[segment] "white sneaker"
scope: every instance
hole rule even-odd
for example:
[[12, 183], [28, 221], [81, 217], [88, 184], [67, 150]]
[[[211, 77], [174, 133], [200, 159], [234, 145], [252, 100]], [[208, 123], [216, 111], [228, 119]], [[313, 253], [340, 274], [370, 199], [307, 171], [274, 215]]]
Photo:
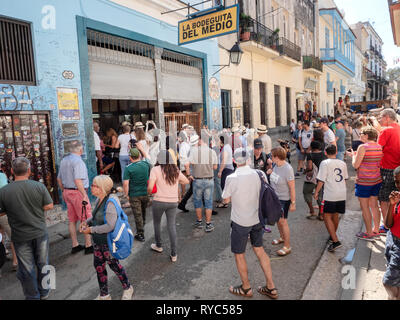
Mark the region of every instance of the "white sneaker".
[[151, 243], [151, 249], [159, 253], [163, 252], [163, 248], [159, 247], [157, 247], [157, 245], [153, 243], [152, 245]]
[[177, 260], [177, 255], [173, 256], [170, 256], [170, 258], [172, 262], [176, 262]]
[[112, 300], [111, 295], [109, 294], [105, 296], [103, 296], [99, 295], [95, 300]]
[[123, 295], [121, 299], [122, 300], [132, 300], [132, 298], [134, 291], [132, 286], [130, 286], [130, 288], [126, 290], [124, 290]]

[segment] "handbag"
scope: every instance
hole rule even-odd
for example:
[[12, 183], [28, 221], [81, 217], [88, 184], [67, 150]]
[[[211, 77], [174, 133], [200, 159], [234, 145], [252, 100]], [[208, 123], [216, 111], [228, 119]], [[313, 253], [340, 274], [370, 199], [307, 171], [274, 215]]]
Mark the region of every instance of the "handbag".
[[152, 190], [152, 194], [153, 194], [157, 193], [157, 188], [155, 183]]

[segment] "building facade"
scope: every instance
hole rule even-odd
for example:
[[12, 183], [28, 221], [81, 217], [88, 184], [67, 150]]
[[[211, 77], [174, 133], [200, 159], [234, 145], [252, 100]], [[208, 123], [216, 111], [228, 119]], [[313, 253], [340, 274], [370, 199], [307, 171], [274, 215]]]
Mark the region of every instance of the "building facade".
[[379, 100], [386, 99], [387, 86], [388, 84], [385, 78], [386, 74], [386, 63], [382, 54], [382, 50], [383, 42], [375, 30], [369, 22], [362, 22], [366, 29], [368, 33], [367, 44], [369, 47], [367, 50], [369, 61], [367, 72], [368, 92], [369, 94], [367, 98], [368, 101]]
[[[210, 128], [221, 128], [220, 98], [210, 98], [208, 83], [219, 62], [218, 46], [216, 40], [207, 40], [184, 46], [178, 46], [177, 22], [186, 19], [187, 9], [163, 15], [165, 11], [183, 8], [185, 3], [175, 0], [121, 0], [55, 1], [53, 5], [43, 0], [31, 2], [19, 0], [4, 0], [2, 8], [0, 23], [3, 31], [1, 40], [0, 103], [0, 158], [7, 162], [7, 169], [13, 157], [26, 156], [32, 161], [33, 178], [46, 184], [55, 201], [59, 201], [55, 178], [59, 162], [68, 151], [70, 141], [79, 140], [83, 142], [85, 153], [83, 157], [88, 165], [90, 179], [96, 175], [96, 162], [93, 137], [93, 120], [97, 119], [104, 133], [109, 127], [118, 130], [121, 121], [145, 121], [152, 119], [161, 124], [162, 118], [171, 119], [170, 114], [185, 114], [195, 118], [198, 130], [202, 121], [208, 124]], [[219, 83], [219, 75], [214, 75], [215, 80]]]
[[[287, 127], [293, 117], [295, 119], [298, 111], [318, 106], [319, 92], [319, 78], [322, 73], [322, 64], [318, 57], [318, 32], [315, 5], [314, 1], [276, 0], [239, 0], [241, 16], [240, 21], [240, 38], [236, 35], [227, 36], [219, 38], [221, 63], [225, 63], [229, 58], [228, 50], [237, 40], [244, 53], [240, 64], [236, 66], [232, 65], [220, 71], [221, 77], [223, 123], [226, 128], [238, 123], [249, 123], [251, 127], [256, 127], [260, 124], [264, 124], [271, 128]], [[226, 5], [235, 4], [234, 0], [227, 0]]]
[[400, 1], [388, 0], [389, 11], [391, 23], [394, 42], [396, 45], [400, 47]]
[[333, 115], [336, 111], [335, 107], [339, 99], [345, 100], [346, 95], [348, 95], [349, 85], [352, 82], [355, 75], [355, 35], [345, 20], [342, 14], [336, 6], [335, 2], [331, 0], [321, 0], [319, 3], [319, 33], [320, 55], [324, 65], [324, 71], [321, 77], [321, 115]]

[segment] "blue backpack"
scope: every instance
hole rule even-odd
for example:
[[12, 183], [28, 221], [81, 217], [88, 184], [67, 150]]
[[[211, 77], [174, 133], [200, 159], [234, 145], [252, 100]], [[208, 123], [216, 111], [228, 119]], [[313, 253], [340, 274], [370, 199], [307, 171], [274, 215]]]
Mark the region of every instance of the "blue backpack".
[[264, 225], [268, 225], [272, 226], [279, 221], [282, 216], [283, 212], [281, 204], [279, 199], [277, 195], [274, 190], [268, 182], [262, 171], [256, 169], [256, 171], [259, 176], [261, 183], [259, 203], [259, 215], [260, 223]]
[[[115, 199], [109, 198], [105, 204], [105, 208], [107, 208], [108, 203], [111, 202], [115, 205], [117, 212], [117, 219], [114, 230], [108, 233], [107, 238], [108, 245], [111, 255], [115, 258], [119, 260], [127, 258], [130, 254], [133, 246], [134, 236], [129, 223], [128, 218], [120, 206]], [[104, 222], [107, 223], [106, 218], [104, 213]]]

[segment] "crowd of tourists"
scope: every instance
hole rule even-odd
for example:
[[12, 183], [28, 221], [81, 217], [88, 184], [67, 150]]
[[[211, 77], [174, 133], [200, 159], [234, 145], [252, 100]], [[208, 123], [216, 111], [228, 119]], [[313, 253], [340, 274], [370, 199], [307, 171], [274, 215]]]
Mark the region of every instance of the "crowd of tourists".
[[[122, 265], [111, 253], [106, 235], [115, 230], [119, 209], [131, 210], [134, 220], [135, 240], [145, 243], [146, 212], [151, 208], [155, 241], [148, 246], [155, 252], [161, 254], [164, 250], [161, 235], [161, 218], [165, 213], [170, 244], [169, 260], [173, 263], [177, 261], [179, 250], [177, 241], [176, 216], [179, 211], [188, 212], [187, 203], [192, 196], [195, 214], [193, 228], [210, 233], [216, 228], [212, 218], [220, 208], [231, 208], [231, 247], [242, 284], [228, 288], [232, 294], [249, 297], [253, 295], [248, 276], [245, 256], [246, 246], [249, 239], [265, 276], [266, 284], [257, 288], [258, 292], [273, 299], [278, 298], [278, 291], [273, 281], [270, 260], [263, 246], [263, 234], [271, 232], [270, 226], [264, 224], [259, 217], [259, 196], [262, 184], [259, 173], [268, 181], [282, 209], [281, 216], [277, 224], [280, 236], [270, 244], [277, 247], [276, 254], [283, 257], [292, 252], [289, 222], [289, 214], [296, 211], [296, 179], [303, 179], [303, 197], [309, 211], [304, 218], [324, 221], [329, 237], [327, 250], [332, 253], [343, 245], [337, 235], [340, 218], [346, 211], [348, 166], [353, 166], [357, 173], [355, 191], [361, 207], [365, 230], [355, 235], [359, 239], [371, 241], [383, 235], [387, 237], [385, 257], [388, 261], [383, 283], [391, 299], [400, 299], [400, 191], [400, 129], [395, 112], [389, 108], [375, 113], [359, 114], [346, 110], [331, 117], [322, 117], [317, 114], [310, 115], [308, 119], [290, 124], [290, 140], [278, 139], [273, 143], [264, 124], [254, 129], [238, 125], [218, 131], [209, 129], [205, 125], [199, 133], [189, 124], [182, 125], [178, 132], [165, 133], [152, 122], [122, 123], [118, 130], [108, 129], [103, 136], [96, 121], [93, 126], [98, 175], [90, 182], [86, 165], [82, 158], [84, 147], [78, 140], [70, 145], [70, 153], [63, 158], [59, 167], [57, 181], [67, 208], [71, 241], [71, 255], [82, 251], [86, 254], [93, 254], [100, 292], [97, 300], [111, 300], [107, 283], [106, 263], [116, 273], [123, 287], [122, 300], [130, 300], [133, 295], [133, 288]], [[12, 163], [13, 178], [0, 173], [0, 224], [4, 232], [2, 239], [10, 238], [13, 264], [27, 299], [46, 299], [50, 291], [42, 287], [43, 274], [39, 271], [48, 263], [49, 241], [43, 212], [53, 208], [53, 201], [43, 184], [30, 180], [31, 165], [26, 158], [16, 158]], [[0, 244], [0, 267], [4, 264], [5, 248]], [[78, 232], [84, 234], [85, 245], [78, 244]], [[291, 163], [291, 149], [295, 150], [297, 163]], [[120, 182], [122, 186], [118, 191], [124, 195], [118, 198], [115, 186]], [[96, 199], [91, 205], [90, 194]]]

